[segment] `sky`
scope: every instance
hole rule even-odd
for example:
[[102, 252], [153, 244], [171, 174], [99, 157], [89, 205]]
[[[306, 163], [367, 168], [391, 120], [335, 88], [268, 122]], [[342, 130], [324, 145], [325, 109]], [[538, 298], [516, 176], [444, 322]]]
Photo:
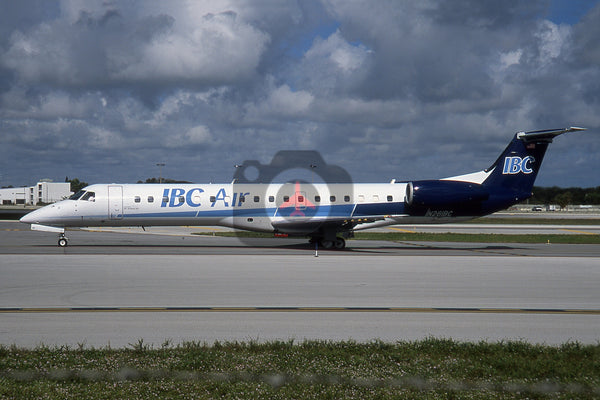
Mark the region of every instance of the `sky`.
[[160, 176], [195, 182], [230, 182], [236, 165], [252, 159], [267, 165], [278, 150], [318, 150], [326, 163], [344, 168], [356, 183], [435, 179], [477, 171], [490, 166], [517, 131], [583, 126], [588, 131], [559, 136], [548, 150], [536, 186], [600, 187], [600, 2], [576, 0], [422, 0], [365, 0], [239, 1], [235, 0], [165, 1], [20, 0], [0, 2], [0, 186], [30, 186], [42, 178], [64, 181], [66, 176], [91, 183], [132, 182]]

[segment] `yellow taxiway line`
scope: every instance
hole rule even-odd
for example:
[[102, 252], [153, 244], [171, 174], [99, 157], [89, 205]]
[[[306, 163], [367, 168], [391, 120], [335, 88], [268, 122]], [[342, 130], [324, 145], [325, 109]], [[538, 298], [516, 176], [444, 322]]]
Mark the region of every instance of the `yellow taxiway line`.
[[5, 313], [74, 313], [115, 312], [247, 312], [332, 312], [336, 313], [363, 312], [408, 313], [469, 313], [522, 314], [557, 314], [600, 315], [600, 309], [563, 309], [531, 308], [482, 308], [460, 307], [293, 307], [217, 307], [183, 306], [181, 307], [6, 307], [0, 308], [0, 314]]

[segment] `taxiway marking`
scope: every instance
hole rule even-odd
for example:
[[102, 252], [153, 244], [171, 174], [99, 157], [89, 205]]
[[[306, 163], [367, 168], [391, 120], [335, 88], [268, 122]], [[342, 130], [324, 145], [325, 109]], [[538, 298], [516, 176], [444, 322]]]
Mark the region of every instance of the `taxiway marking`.
[[598, 233], [592, 232], [582, 231], [578, 230], [566, 229], [562, 229], [560, 230], [565, 231], [575, 233], [591, 235], [598, 235]]
[[553, 309], [521, 308], [501, 308], [437, 307], [428, 308], [424, 307], [293, 307], [197, 307], [192, 306], [188, 307], [6, 307], [0, 308], [0, 313], [80, 313], [103, 312], [247, 312], [333, 312], [337, 313], [344, 312], [377, 312], [400, 313], [482, 313], [513, 314], [567, 314], [590, 315], [600, 315], [600, 309]]

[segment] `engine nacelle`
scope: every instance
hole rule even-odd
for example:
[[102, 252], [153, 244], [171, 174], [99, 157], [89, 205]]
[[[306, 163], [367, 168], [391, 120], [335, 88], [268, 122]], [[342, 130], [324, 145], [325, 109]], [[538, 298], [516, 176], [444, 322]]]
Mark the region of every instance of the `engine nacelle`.
[[489, 193], [483, 186], [473, 183], [457, 181], [433, 180], [428, 180], [424, 181], [419, 181], [409, 182], [406, 187], [405, 204], [408, 212], [412, 215], [419, 215], [424, 214], [428, 211], [452, 211], [452, 215], [456, 216], [461, 215], [468, 215], [476, 211], [481, 205], [481, 203], [489, 198]]

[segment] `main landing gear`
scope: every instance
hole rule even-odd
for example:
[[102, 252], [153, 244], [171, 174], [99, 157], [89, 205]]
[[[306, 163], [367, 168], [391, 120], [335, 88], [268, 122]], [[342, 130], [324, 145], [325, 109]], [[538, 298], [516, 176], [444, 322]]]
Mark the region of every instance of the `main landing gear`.
[[66, 247], [68, 244], [68, 239], [65, 235], [64, 233], [61, 233], [58, 240], [58, 246], [62, 247]]
[[324, 249], [338, 249], [340, 250], [345, 248], [346, 244], [346, 243], [345, 239], [341, 237], [338, 237], [334, 239], [336, 240], [317, 239], [311, 238], [309, 242], [313, 244], [316, 242]]

